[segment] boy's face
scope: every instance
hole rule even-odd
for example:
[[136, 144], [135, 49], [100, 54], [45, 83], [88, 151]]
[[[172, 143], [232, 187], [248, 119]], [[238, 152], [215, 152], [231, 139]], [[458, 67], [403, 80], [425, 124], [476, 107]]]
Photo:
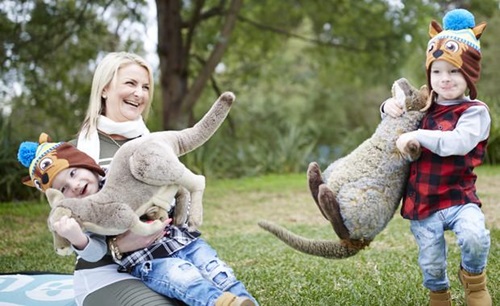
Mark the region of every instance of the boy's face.
[[56, 189], [62, 192], [66, 198], [82, 198], [98, 192], [99, 188], [99, 179], [97, 174], [85, 168], [78, 168], [72, 167], [63, 170], [59, 172], [56, 176], [53, 181], [52, 188]]
[[463, 98], [467, 89], [467, 82], [460, 70], [456, 67], [448, 62], [443, 60], [437, 60], [432, 63], [430, 74], [430, 83], [434, 91], [437, 95], [437, 102], [445, 100], [454, 100]]

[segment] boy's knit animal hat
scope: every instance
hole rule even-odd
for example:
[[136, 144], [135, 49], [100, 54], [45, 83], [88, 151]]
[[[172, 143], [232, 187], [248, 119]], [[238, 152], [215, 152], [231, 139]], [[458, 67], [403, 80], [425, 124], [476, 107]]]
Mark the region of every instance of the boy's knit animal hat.
[[478, 41], [487, 25], [484, 21], [476, 26], [473, 14], [464, 9], [456, 9], [447, 13], [443, 19], [443, 29], [436, 21], [432, 21], [429, 27], [429, 34], [431, 38], [427, 47], [427, 56], [426, 60], [427, 80], [429, 89], [432, 90], [430, 82], [430, 72], [431, 64], [437, 60], [444, 60], [459, 68], [466, 80], [469, 90], [470, 99], [476, 99], [477, 93], [475, 83], [479, 80], [481, 67], [480, 63], [481, 59], [480, 42]]
[[105, 172], [92, 158], [69, 143], [65, 142], [53, 143], [47, 134], [41, 133], [38, 143], [34, 142], [22, 142], [18, 151], [18, 159], [21, 164], [29, 169], [29, 176], [22, 179], [23, 184], [36, 188], [43, 192], [52, 186], [53, 180], [60, 171], [72, 167], [86, 168], [88, 170], [97, 172], [99, 175], [104, 176]]

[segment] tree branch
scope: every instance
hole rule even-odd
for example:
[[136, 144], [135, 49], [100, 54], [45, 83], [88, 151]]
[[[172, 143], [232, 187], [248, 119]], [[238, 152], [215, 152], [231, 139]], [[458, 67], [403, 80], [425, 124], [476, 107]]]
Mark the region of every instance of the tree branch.
[[[223, 7], [224, 8], [227, 1], [225, 0], [220, 0], [218, 4], [207, 10], [203, 12], [202, 12], [200, 8], [200, 13], [197, 21], [201, 21], [220, 16], [224, 13]], [[190, 21], [186, 22], [183, 22], [182, 25], [183, 28], [189, 28], [190, 26]], [[199, 6], [203, 6], [205, 1], [203, 0], [202, 1], [197, 1], [196, 5]], [[198, 2], [203, 2], [203, 4], [199, 5], [199, 3]]]
[[243, 0], [232, 0], [226, 17], [225, 23], [222, 28], [220, 35], [210, 56], [192, 85], [189, 89], [187, 94], [184, 98], [182, 103], [185, 107], [185, 109], [192, 109], [201, 94], [203, 88], [209, 79], [216, 66], [220, 61], [228, 45], [230, 36], [235, 26], [237, 19], [238, 13], [241, 9]]
[[325, 41], [306, 37], [293, 33], [277, 28], [270, 26], [261, 24], [255, 21], [249, 19], [241, 15], [238, 15], [238, 20], [249, 24], [253, 26], [262, 30], [267, 31], [294, 38], [321, 46], [340, 48], [347, 50], [354, 51], [366, 51], [360, 48], [339, 43], [332, 41]]
[[199, 1], [195, 1], [195, 6], [193, 10], [192, 15], [189, 22], [188, 23], [188, 29], [186, 37], [186, 40], [183, 47], [183, 53], [185, 54], [185, 58], [189, 58], [189, 51], [191, 48], [192, 42], [194, 35], [195, 30], [200, 20], [201, 12], [203, 7], [205, 3], [205, 0], [197, 0]]

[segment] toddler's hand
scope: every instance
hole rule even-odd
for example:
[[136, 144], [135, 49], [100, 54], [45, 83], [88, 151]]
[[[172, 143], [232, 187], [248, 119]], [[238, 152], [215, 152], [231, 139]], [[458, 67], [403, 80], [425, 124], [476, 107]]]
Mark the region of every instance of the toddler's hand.
[[388, 98], [383, 104], [383, 112], [388, 115], [395, 118], [400, 116], [404, 113], [403, 108], [403, 107], [399, 101], [394, 98]]
[[53, 223], [52, 225], [57, 234], [62, 237], [67, 239], [74, 246], [78, 249], [83, 249], [88, 243], [88, 237], [83, 231], [80, 226], [75, 219], [67, 216], [62, 216], [61, 219]]

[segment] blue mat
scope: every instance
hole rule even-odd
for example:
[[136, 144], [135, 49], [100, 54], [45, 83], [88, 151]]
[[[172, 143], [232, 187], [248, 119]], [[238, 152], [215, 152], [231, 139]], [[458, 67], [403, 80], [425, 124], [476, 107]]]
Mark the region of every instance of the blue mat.
[[71, 274], [61, 274], [46, 272], [43, 273], [23, 272], [8, 274], [0, 274], [0, 306], [53, 306], [73, 306], [77, 304], [74, 302], [73, 277]]

